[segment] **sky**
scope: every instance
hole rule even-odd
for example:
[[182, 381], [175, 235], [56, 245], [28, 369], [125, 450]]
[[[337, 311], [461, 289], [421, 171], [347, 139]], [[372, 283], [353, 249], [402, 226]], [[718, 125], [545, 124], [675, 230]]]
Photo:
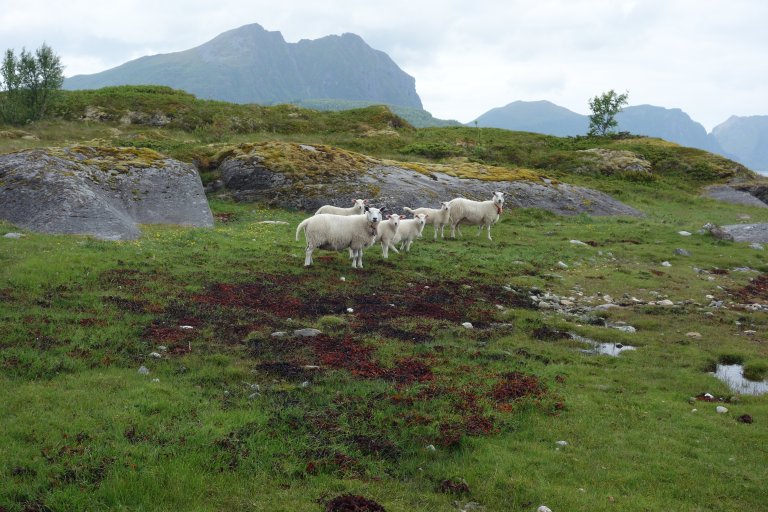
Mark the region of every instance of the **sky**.
[[414, 77], [423, 106], [436, 117], [469, 123], [489, 110], [517, 101], [547, 100], [581, 114], [589, 114], [588, 99], [610, 90], [628, 93], [629, 105], [647, 104], [683, 110], [708, 130], [732, 116], [768, 115], [768, 1], [755, 0], [388, 0], [379, 3], [357, 0], [161, 0], [122, 0], [118, 2], [83, 0], [0, 0], [0, 50], [35, 50], [45, 42], [61, 59], [66, 77], [99, 72], [143, 56], [181, 51], [203, 44], [223, 32], [254, 22], [282, 34], [287, 42], [351, 33], [361, 36], [370, 47], [387, 53], [402, 70]]

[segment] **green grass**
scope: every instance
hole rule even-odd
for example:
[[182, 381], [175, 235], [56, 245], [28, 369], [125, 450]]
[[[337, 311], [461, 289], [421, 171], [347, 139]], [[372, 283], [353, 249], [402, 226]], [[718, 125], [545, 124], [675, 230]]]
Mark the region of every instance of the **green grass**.
[[[494, 230], [494, 242], [466, 230], [462, 240], [418, 241], [410, 254], [393, 255], [385, 262], [376, 248], [367, 250], [364, 271], [353, 271], [343, 255], [323, 253], [312, 268], [303, 269], [303, 247], [292, 238], [302, 214], [214, 200], [213, 209], [230, 218], [209, 230], [146, 226], [144, 238], [131, 242], [102, 242], [87, 238], [32, 234], [18, 240], [1, 239], [0, 326], [3, 330], [0, 452], [4, 461], [0, 501], [7, 511], [46, 507], [55, 510], [220, 510], [224, 508], [318, 511], [327, 500], [344, 493], [359, 494], [383, 504], [387, 510], [446, 510], [455, 500], [479, 502], [489, 510], [532, 510], [544, 502], [554, 510], [728, 510], [763, 507], [768, 405], [765, 397], [743, 397], [720, 416], [710, 403], [689, 404], [689, 397], [705, 392], [729, 397], [729, 389], [704, 371], [710, 361], [731, 353], [757, 364], [766, 360], [764, 313], [707, 308], [707, 293], [726, 299], [728, 291], [745, 287], [756, 273], [696, 274], [693, 269], [767, 268], [763, 253], [696, 234], [683, 239], [676, 231], [697, 229], [705, 206], [708, 221], [724, 222], [743, 212], [764, 221], [765, 211], [712, 203], [679, 193], [672, 198], [649, 196], [639, 184], [624, 195], [651, 213], [646, 219], [559, 217], [532, 210], [512, 211]], [[627, 295], [650, 301], [658, 294], [691, 304], [671, 308], [644, 306], [601, 312], [610, 322], [624, 321], [638, 328], [634, 335], [586, 324], [581, 319], [523, 307], [503, 284], [524, 292], [534, 287], [564, 296]], [[618, 358], [582, 355], [572, 340], [536, 340], [532, 331], [541, 325], [639, 348]], [[526, 398], [497, 401], [493, 394], [511, 372], [534, 377], [546, 391]], [[271, 332], [317, 326], [329, 334], [319, 345], [272, 338]], [[442, 481], [464, 479], [470, 493], [457, 495], [439, 491]], [[266, 219], [288, 220], [289, 226], [257, 224]], [[148, 356], [161, 345], [169, 347], [160, 360]], [[689, 248], [692, 257], [674, 256], [677, 246]], [[752, 414], [755, 424], [737, 423], [740, 414]], [[592, 242], [590, 247], [571, 245], [571, 238]], [[478, 327], [468, 332], [460, 322], [473, 321]], [[741, 334], [747, 327], [759, 332], [752, 338]], [[151, 370], [146, 376], [136, 372], [142, 364]], [[494, 330], [490, 322], [510, 325]]]

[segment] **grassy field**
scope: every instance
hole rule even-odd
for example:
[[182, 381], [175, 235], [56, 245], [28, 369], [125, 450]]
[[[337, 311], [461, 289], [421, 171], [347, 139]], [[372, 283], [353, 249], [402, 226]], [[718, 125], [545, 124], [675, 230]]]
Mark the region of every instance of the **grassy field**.
[[[374, 501], [388, 511], [534, 511], [543, 503], [554, 511], [706, 511], [767, 510], [768, 396], [738, 396], [710, 374], [717, 362], [738, 361], [758, 372], [768, 366], [768, 315], [739, 305], [768, 302], [767, 253], [697, 233], [704, 223], [768, 222], [768, 209], [729, 205], [697, 197], [701, 186], [736, 172], [731, 164], [702, 152], [639, 140], [587, 141], [483, 130], [484, 140], [461, 155], [439, 153], [461, 136], [471, 141], [478, 133], [460, 127], [420, 130], [397, 126], [399, 135], [358, 136], [376, 124], [369, 111], [333, 115], [350, 116], [305, 133], [269, 131], [218, 134], [183, 126], [160, 129], [57, 120], [22, 129], [38, 139], [13, 135], [0, 139], [0, 151], [84, 142], [152, 147], [199, 163], [230, 143], [276, 139], [326, 143], [382, 157], [442, 160], [461, 156], [494, 164], [530, 167], [569, 182], [596, 187], [647, 213], [644, 218], [561, 217], [537, 210], [506, 210], [490, 241], [466, 228], [462, 239], [433, 241], [430, 227], [409, 253], [383, 260], [377, 247], [366, 250], [364, 269], [354, 271], [345, 255], [318, 251], [313, 268], [303, 268], [303, 243], [294, 241], [295, 226], [306, 214], [216, 199], [210, 203], [218, 221], [212, 230], [144, 225], [144, 237], [133, 242], [106, 242], [84, 237], [26, 233], [21, 239], [0, 238], [0, 511], [159, 510], [375, 510]], [[597, 144], [642, 152], [662, 172], [650, 179], [571, 172], [576, 148]], [[590, 354], [572, 335], [637, 347], [616, 357]], [[531, 297], [550, 293], [566, 310], [537, 307]], [[304, 338], [291, 335], [299, 328], [318, 328], [322, 335]], [[609, 296], [626, 307], [595, 310]], [[0, 235], [18, 229], [0, 222]], [[692, 399], [709, 392], [716, 402]]]

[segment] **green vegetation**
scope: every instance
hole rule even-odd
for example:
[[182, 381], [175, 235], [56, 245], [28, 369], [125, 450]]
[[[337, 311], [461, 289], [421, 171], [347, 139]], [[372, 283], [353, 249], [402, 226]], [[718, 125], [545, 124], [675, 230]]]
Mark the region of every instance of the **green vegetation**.
[[589, 107], [592, 113], [589, 117], [590, 124], [588, 134], [594, 136], [603, 136], [612, 133], [612, 129], [616, 127], [618, 123], [614, 117], [621, 112], [623, 106], [627, 104], [628, 100], [628, 93], [617, 94], [613, 89], [589, 100]]
[[[430, 170], [444, 165], [458, 172], [525, 172], [598, 188], [647, 213], [645, 218], [560, 217], [538, 210], [506, 210], [490, 241], [466, 229], [464, 239], [431, 241], [431, 232], [409, 252], [383, 260], [377, 247], [365, 252], [365, 270], [353, 271], [345, 254], [319, 252], [314, 267], [303, 269], [303, 244], [294, 240], [294, 228], [306, 214], [214, 199], [211, 203], [218, 223], [214, 229], [147, 226], [140, 241], [118, 242], [30, 233], [19, 239], [0, 238], [0, 508], [7, 510], [246, 510], [323, 511], [334, 497], [352, 493], [380, 503], [388, 511], [457, 510], [474, 501], [487, 510], [534, 510], [542, 503], [557, 511], [708, 511], [761, 510], [766, 502], [768, 396], [732, 397], [728, 386], [707, 373], [716, 361], [735, 360], [764, 373], [768, 360], [766, 315], [737, 305], [768, 302], [766, 253], [695, 233], [704, 223], [731, 224], [747, 213], [754, 222], [768, 222], [767, 210], [698, 198], [701, 186], [748, 174], [744, 168], [714, 155], [644, 137], [565, 138], [483, 129], [481, 146], [471, 127], [415, 129], [381, 106], [333, 113], [285, 107], [238, 106], [202, 101], [169, 88], [129, 88], [65, 93], [57, 109], [65, 117], [0, 131], [0, 152], [43, 146], [94, 145], [135, 149], [137, 160], [167, 153], [215, 174], [220, 156], [262, 145], [286, 169], [299, 164], [292, 152], [300, 142]], [[633, 152], [651, 163], [651, 180], [589, 167], [580, 151], [595, 148]], [[638, 347], [617, 357], [587, 355], [569, 334]], [[549, 292], [572, 304], [570, 315], [536, 307], [530, 297]], [[728, 414], [716, 414], [716, 403], [690, 399], [707, 392], [727, 402]], [[608, 295], [628, 307], [589, 312]], [[324, 332], [316, 338], [293, 338], [289, 333], [310, 326]], [[412, 149], [456, 147], [451, 155], [429, 155]], [[637, 328], [633, 334], [606, 326], [623, 323]], [[729, 307], [710, 307], [710, 295]], [[0, 234], [17, 229], [0, 222]], [[652, 304], [666, 298], [673, 306]], [[674, 254], [682, 246], [692, 255]]]
[[54, 100], [64, 80], [63, 69], [60, 59], [48, 45], [44, 44], [33, 54], [23, 49], [18, 59], [12, 49], [6, 50], [0, 70], [0, 121], [11, 124], [19, 124], [44, 118], [50, 103]]

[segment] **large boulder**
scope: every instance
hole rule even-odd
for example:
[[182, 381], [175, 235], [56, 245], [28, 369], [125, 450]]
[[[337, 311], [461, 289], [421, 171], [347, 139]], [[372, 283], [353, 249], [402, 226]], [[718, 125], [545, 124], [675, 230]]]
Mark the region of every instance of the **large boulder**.
[[541, 208], [559, 214], [623, 215], [642, 216], [641, 212], [595, 190], [555, 182], [544, 178], [529, 169], [514, 170], [459, 161], [448, 164], [407, 163], [373, 159], [362, 155], [326, 146], [269, 142], [258, 144], [244, 144], [220, 154], [219, 167], [222, 183], [227, 193], [237, 200], [266, 202], [276, 207], [293, 208], [310, 212], [325, 204], [348, 206], [357, 198], [370, 199], [374, 204], [391, 208], [427, 206], [438, 207], [440, 202], [460, 196], [477, 200], [490, 199], [493, 191], [507, 192], [507, 204], [511, 207]]
[[213, 219], [199, 175], [193, 166], [171, 159], [149, 149], [120, 148], [70, 147], [28, 150], [0, 156], [0, 218], [25, 229], [47, 233], [84, 234], [107, 240], [130, 240], [140, 236], [139, 224], [176, 224], [198, 227], [213, 227]]

